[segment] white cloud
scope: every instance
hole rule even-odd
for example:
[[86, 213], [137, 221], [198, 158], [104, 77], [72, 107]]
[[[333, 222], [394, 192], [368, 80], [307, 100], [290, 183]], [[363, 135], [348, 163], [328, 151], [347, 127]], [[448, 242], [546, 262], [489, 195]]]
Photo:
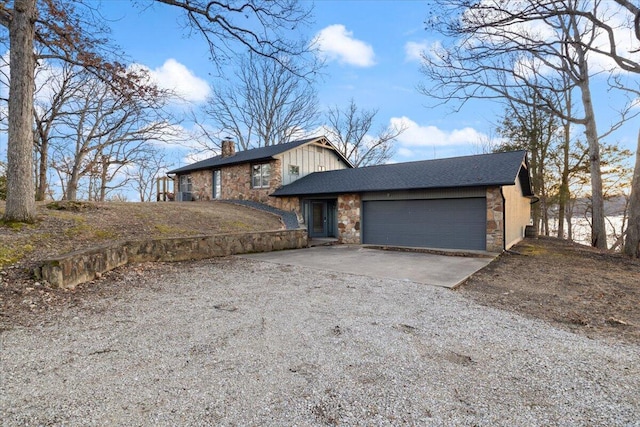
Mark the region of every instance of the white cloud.
[[340, 24], [334, 24], [323, 29], [316, 34], [316, 42], [319, 49], [324, 57], [329, 60], [336, 60], [343, 63], [360, 67], [369, 67], [375, 65], [374, 56], [375, 56], [373, 48], [368, 44], [360, 40], [353, 38], [353, 32], [347, 30], [345, 26]]
[[153, 69], [141, 64], [134, 64], [133, 66], [147, 71], [153, 82], [157, 84], [160, 88], [171, 90], [186, 101], [191, 102], [204, 102], [209, 95], [211, 91], [209, 84], [204, 80], [198, 77], [184, 65], [172, 58], [170, 58], [160, 67]]
[[[204, 102], [211, 92], [209, 84], [197, 76], [185, 66], [174, 59], [169, 58], [161, 67], [152, 69], [142, 64], [132, 64], [130, 68], [143, 70], [148, 73], [152, 81], [161, 88], [170, 90], [187, 102]], [[60, 84], [62, 69], [45, 61], [37, 67], [36, 79], [36, 99], [45, 101], [51, 98], [55, 92], [55, 87]], [[0, 57], [0, 96], [8, 92], [8, 83], [3, 75], [8, 74], [9, 51]]]
[[406, 158], [412, 157], [416, 156], [415, 155], [414, 151], [404, 147], [400, 147], [397, 151], [397, 154], [402, 157], [408, 157]]
[[422, 126], [405, 116], [401, 117], [395, 117], [390, 119], [390, 126], [403, 127], [407, 129], [397, 138], [401, 148], [406, 149], [402, 153], [411, 154], [411, 148], [443, 146], [450, 146], [471, 145], [478, 144], [488, 139], [487, 135], [469, 127], [447, 131], [431, 125], [427, 126]]
[[405, 52], [405, 60], [408, 62], [421, 62], [423, 54], [429, 47], [426, 41], [420, 42], [416, 42], [410, 41], [405, 44], [404, 48]]

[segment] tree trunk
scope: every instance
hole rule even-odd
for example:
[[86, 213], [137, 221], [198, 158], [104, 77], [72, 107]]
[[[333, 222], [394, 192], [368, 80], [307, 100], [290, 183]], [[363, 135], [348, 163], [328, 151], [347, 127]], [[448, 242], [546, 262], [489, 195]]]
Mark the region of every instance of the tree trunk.
[[48, 170], [48, 142], [46, 139], [42, 138], [40, 142], [40, 155], [38, 167], [38, 182], [36, 188], [35, 201], [44, 201], [46, 197], [46, 193], [48, 184], [47, 174]]
[[4, 219], [10, 221], [33, 222], [36, 218], [36, 211], [34, 193], [35, 187], [33, 177], [33, 131], [32, 127], [33, 113], [35, 58], [33, 50], [34, 42], [34, 26], [36, 15], [36, 0], [15, 0], [12, 18], [9, 27], [10, 51], [10, 74], [8, 138], [7, 155], [8, 159], [7, 172], [7, 188], [6, 207]]
[[623, 249], [624, 253], [632, 257], [640, 258], [640, 130], [638, 136], [638, 142], [636, 152], [636, 158], [629, 205], [629, 213], [627, 230], [625, 244]]
[[66, 189], [66, 193], [64, 199], [70, 201], [77, 201], [77, 196], [78, 184], [80, 177], [79, 171], [76, 163], [73, 167], [67, 183]]
[[77, 177], [71, 177], [68, 182], [67, 186], [67, 190], [65, 195], [64, 200], [71, 201], [76, 201], [77, 199], [77, 195], [78, 181]]
[[[571, 126], [570, 122], [566, 120], [563, 127], [563, 136], [564, 138], [562, 150], [562, 162], [561, 181], [559, 190], [558, 225], [558, 229], [557, 238], [565, 239], [564, 230], [565, 214], [570, 197], [569, 180], [569, 166], [570, 148], [571, 134], [570, 136]], [[568, 94], [566, 107], [568, 114], [571, 114], [570, 94]]]
[[568, 198], [566, 205], [565, 213], [566, 217], [567, 225], [567, 240], [572, 241], [573, 241], [573, 235], [572, 233], [573, 229], [572, 225], [573, 213], [573, 204]]
[[109, 156], [103, 155], [101, 157], [100, 169], [101, 167], [100, 181], [99, 179], [100, 185], [100, 193], [98, 201], [103, 202], [105, 201], [106, 197], [108, 178]]
[[533, 190], [539, 198], [539, 202], [532, 205], [532, 222], [538, 231], [542, 234], [543, 229], [541, 219], [542, 205], [545, 202], [541, 193], [540, 195], [540, 188], [538, 180], [538, 159], [537, 157], [538, 153], [533, 144], [531, 139], [529, 139], [529, 152], [531, 153], [530, 160], [530, 166]]
[[[584, 77], [579, 85], [581, 92], [583, 105], [585, 113], [585, 133], [589, 148], [590, 172], [592, 196], [592, 233], [591, 242], [592, 246], [602, 249], [607, 249], [607, 238], [604, 215], [604, 205], [601, 174], [599, 145], [595, 115], [590, 90], [588, 77]], [[587, 70], [581, 75], [588, 76]], [[586, 62], [584, 62], [584, 68], [586, 69]]]

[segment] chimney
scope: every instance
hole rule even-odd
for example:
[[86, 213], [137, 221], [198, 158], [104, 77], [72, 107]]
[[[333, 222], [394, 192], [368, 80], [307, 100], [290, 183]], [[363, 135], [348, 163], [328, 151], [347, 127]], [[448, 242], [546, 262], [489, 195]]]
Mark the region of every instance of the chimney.
[[231, 138], [227, 138], [222, 141], [221, 146], [221, 155], [223, 158], [228, 157], [235, 155], [235, 146], [234, 142]]

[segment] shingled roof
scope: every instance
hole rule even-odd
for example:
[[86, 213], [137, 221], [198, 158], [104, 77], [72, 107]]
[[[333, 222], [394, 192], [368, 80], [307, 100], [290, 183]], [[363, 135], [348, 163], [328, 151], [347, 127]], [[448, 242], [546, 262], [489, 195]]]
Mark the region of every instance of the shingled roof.
[[[220, 155], [207, 159], [167, 172], [169, 174], [181, 173], [209, 169], [243, 163], [254, 162], [272, 159], [277, 155], [309, 143], [317, 141], [321, 141], [333, 147], [325, 137], [314, 137], [305, 139], [293, 141], [291, 142], [237, 152], [233, 156], [224, 157]], [[346, 164], [351, 165], [351, 163], [346, 159], [334, 148], [337, 155], [344, 159]]]
[[272, 196], [304, 196], [324, 194], [354, 193], [380, 191], [489, 186], [513, 185], [517, 177], [520, 177], [525, 196], [533, 196], [527, 166], [526, 151], [507, 152], [411, 162], [313, 173], [275, 191]]

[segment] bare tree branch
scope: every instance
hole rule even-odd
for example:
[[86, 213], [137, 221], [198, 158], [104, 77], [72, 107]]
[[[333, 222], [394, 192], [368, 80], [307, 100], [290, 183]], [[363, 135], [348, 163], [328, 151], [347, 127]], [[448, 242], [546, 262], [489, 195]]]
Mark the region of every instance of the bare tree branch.
[[[234, 56], [233, 52], [246, 51], [279, 63], [290, 72], [299, 76], [312, 78], [318, 68], [313, 55], [307, 56], [315, 47], [307, 40], [299, 37], [300, 29], [310, 22], [311, 10], [297, 0], [261, 0], [239, 1], [235, 0], [223, 1], [195, 0], [155, 0], [156, 2], [180, 8], [185, 12], [190, 26], [199, 32], [207, 41], [213, 60], [218, 63]], [[308, 63], [301, 67], [293, 67], [307, 57]], [[293, 57], [298, 58], [298, 63], [295, 64], [288, 60]]]
[[[209, 138], [215, 147], [221, 134], [233, 136], [238, 142], [240, 148], [244, 150], [251, 148], [273, 145], [288, 142], [297, 136], [317, 125], [318, 112], [316, 91], [311, 83], [288, 70], [295, 67], [291, 59], [286, 67], [278, 62], [250, 53], [238, 63], [236, 74], [236, 83], [230, 83], [225, 86], [217, 86], [203, 111], [211, 125], [217, 129], [214, 141]], [[204, 135], [211, 137], [211, 133], [208, 129]]]
[[[460, 107], [471, 97], [505, 100], [531, 106], [529, 101], [518, 98], [518, 88], [527, 87], [533, 90], [540, 105], [560, 118], [584, 126], [589, 148], [593, 202], [593, 229], [592, 244], [599, 247], [606, 247], [606, 236], [600, 167], [599, 137], [589, 81], [599, 72], [592, 70], [592, 56], [603, 55], [615, 61], [619, 69], [599, 71], [614, 75], [621, 69], [634, 72], [640, 71], [640, 64], [637, 59], [622, 53], [617, 49], [615, 29], [608, 25], [606, 18], [610, 12], [599, 1], [565, 0], [489, 1], [470, 4], [467, 0], [433, 0], [434, 10], [450, 12], [445, 18], [435, 17], [429, 21], [431, 28], [454, 41], [440, 49], [423, 55], [423, 72], [430, 80], [430, 85], [421, 88], [424, 94], [443, 102], [456, 101]], [[572, 110], [570, 116], [558, 106], [557, 100], [566, 90], [579, 90], [581, 101], [581, 111]], [[603, 134], [609, 134], [624, 122], [638, 115], [631, 100], [622, 111], [620, 121], [610, 126]], [[632, 87], [617, 87], [627, 91], [627, 97], [631, 98], [637, 89]], [[558, 88], [555, 83], [567, 78], [567, 83]], [[598, 42], [603, 35], [608, 42], [601, 46]]]
[[407, 129], [403, 125], [382, 127], [376, 133], [372, 134], [375, 117], [379, 111], [375, 109], [367, 110], [359, 110], [353, 98], [343, 110], [337, 106], [331, 107], [327, 114], [328, 128], [326, 129], [329, 140], [335, 145], [339, 152], [349, 160], [355, 167], [367, 166], [386, 163], [391, 159], [394, 153], [394, 141]]

